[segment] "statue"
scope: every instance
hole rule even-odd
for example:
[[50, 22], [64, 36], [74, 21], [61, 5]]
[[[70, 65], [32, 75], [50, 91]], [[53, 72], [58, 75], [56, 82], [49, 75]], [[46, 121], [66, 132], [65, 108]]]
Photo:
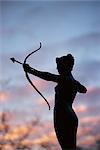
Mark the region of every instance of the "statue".
[[78, 123], [78, 119], [72, 107], [72, 104], [77, 93], [78, 92], [82, 93], [86, 93], [87, 89], [77, 81], [74, 78], [71, 72], [73, 68], [74, 63], [74, 59], [72, 55], [70, 54], [66, 55], [68, 56], [63, 56], [59, 58], [56, 58], [57, 68], [59, 75], [51, 74], [53, 73], [39, 71], [30, 67], [28, 64], [23, 65], [24, 70], [31, 74], [32, 74], [41, 78], [48, 81], [52, 81], [57, 83], [57, 85], [55, 88], [55, 97], [54, 116], [54, 126], [57, 138], [60, 145], [63, 150], [75, 150], [76, 148], [76, 139]]

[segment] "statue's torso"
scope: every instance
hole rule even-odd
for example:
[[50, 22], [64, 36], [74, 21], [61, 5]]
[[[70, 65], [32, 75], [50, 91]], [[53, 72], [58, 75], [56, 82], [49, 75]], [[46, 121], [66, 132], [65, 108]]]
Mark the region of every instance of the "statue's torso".
[[70, 75], [70, 76], [65, 77], [67, 78], [63, 77], [60, 78], [58, 83], [56, 87], [55, 88], [55, 105], [65, 106], [65, 108], [68, 103], [70, 106], [71, 106], [73, 102], [77, 92], [77, 85], [75, 79], [74, 80], [73, 76]]

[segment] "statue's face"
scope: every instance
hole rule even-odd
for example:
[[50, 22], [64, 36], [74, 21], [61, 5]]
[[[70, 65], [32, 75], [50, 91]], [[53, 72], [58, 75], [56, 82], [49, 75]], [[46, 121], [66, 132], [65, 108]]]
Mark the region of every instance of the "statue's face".
[[57, 68], [57, 69], [59, 73], [59, 74], [64, 75], [65, 75], [71, 72], [73, 68], [73, 64], [71, 60], [65, 59], [64, 60], [62, 56], [61, 58], [56, 58]]
[[60, 67], [58, 66], [60, 65], [57, 65], [57, 69], [59, 73], [60, 74], [61, 74], [65, 73], [64, 69]]
[[72, 66], [67, 66], [66, 64], [66, 67], [64, 63], [64, 65], [58, 65], [57, 63], [57, 69], [60, 75], [66, 75], [66, 74], [71, 72], [73, 68], [73, 64]]

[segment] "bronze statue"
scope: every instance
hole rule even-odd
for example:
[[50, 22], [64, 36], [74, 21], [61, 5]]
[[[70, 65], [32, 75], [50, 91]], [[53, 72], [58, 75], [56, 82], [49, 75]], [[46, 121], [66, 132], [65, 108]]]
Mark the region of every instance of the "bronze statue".
[[48, 81], [52, 81], [57, 83], [57, 85], [55, 88], [55, 98], [54, 115], [54, 126], [57, 138], [62, 149], [65, 150], [75, 150], [76, 148], [76, 139], [78, 123], [78, 119], [72, 107], [72, 104], [77, 93], [78, 92], [82, 93], [86, 93], [87, 89], [77, 81], [74, 78], [71, 72], [73, 68], [74, 63], [74, 59], [72, 55], [70, 54], [66, 55], [59, 58], [56, 58], [57, 68], [59, 75], [51, 74], [53, 73], [39, 71], [30, 67], [28, 64], [23, 64], [24, 71], [39, 77], [43, 79]]

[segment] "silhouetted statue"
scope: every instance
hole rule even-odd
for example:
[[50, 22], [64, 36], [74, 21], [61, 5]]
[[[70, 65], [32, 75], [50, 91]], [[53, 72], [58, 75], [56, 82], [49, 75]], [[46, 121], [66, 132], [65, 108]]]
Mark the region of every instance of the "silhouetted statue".
[[62, 149], [65, 150], [75, 150], [76, 148], [76, 138], [78, 123], [78, 119], [72, 107], [72, 104], [76, 95], [77, 92], [84, 93], [86, 93], [87, 89], [77, 81], [76, 81], [72, 75], [71, 71], [72, 71], [74, 63], [74, 59], [72, 55], [70, 54], [66, 55], [68, 56], [63, 56], [59, 58], [56, 58], [57, 68], [59, 75], [52, 74], [47, 72], [38, 71], [38, 70], [32, 68], [27, 64], [23, 66], [25, 70], [32, 74], [41, 78], [48, 81], [52, 81], [57, 83], [57, 85], [55, 88], [55, 97], [54, 116], [54, 126], [57, 138], [59, 142]]

